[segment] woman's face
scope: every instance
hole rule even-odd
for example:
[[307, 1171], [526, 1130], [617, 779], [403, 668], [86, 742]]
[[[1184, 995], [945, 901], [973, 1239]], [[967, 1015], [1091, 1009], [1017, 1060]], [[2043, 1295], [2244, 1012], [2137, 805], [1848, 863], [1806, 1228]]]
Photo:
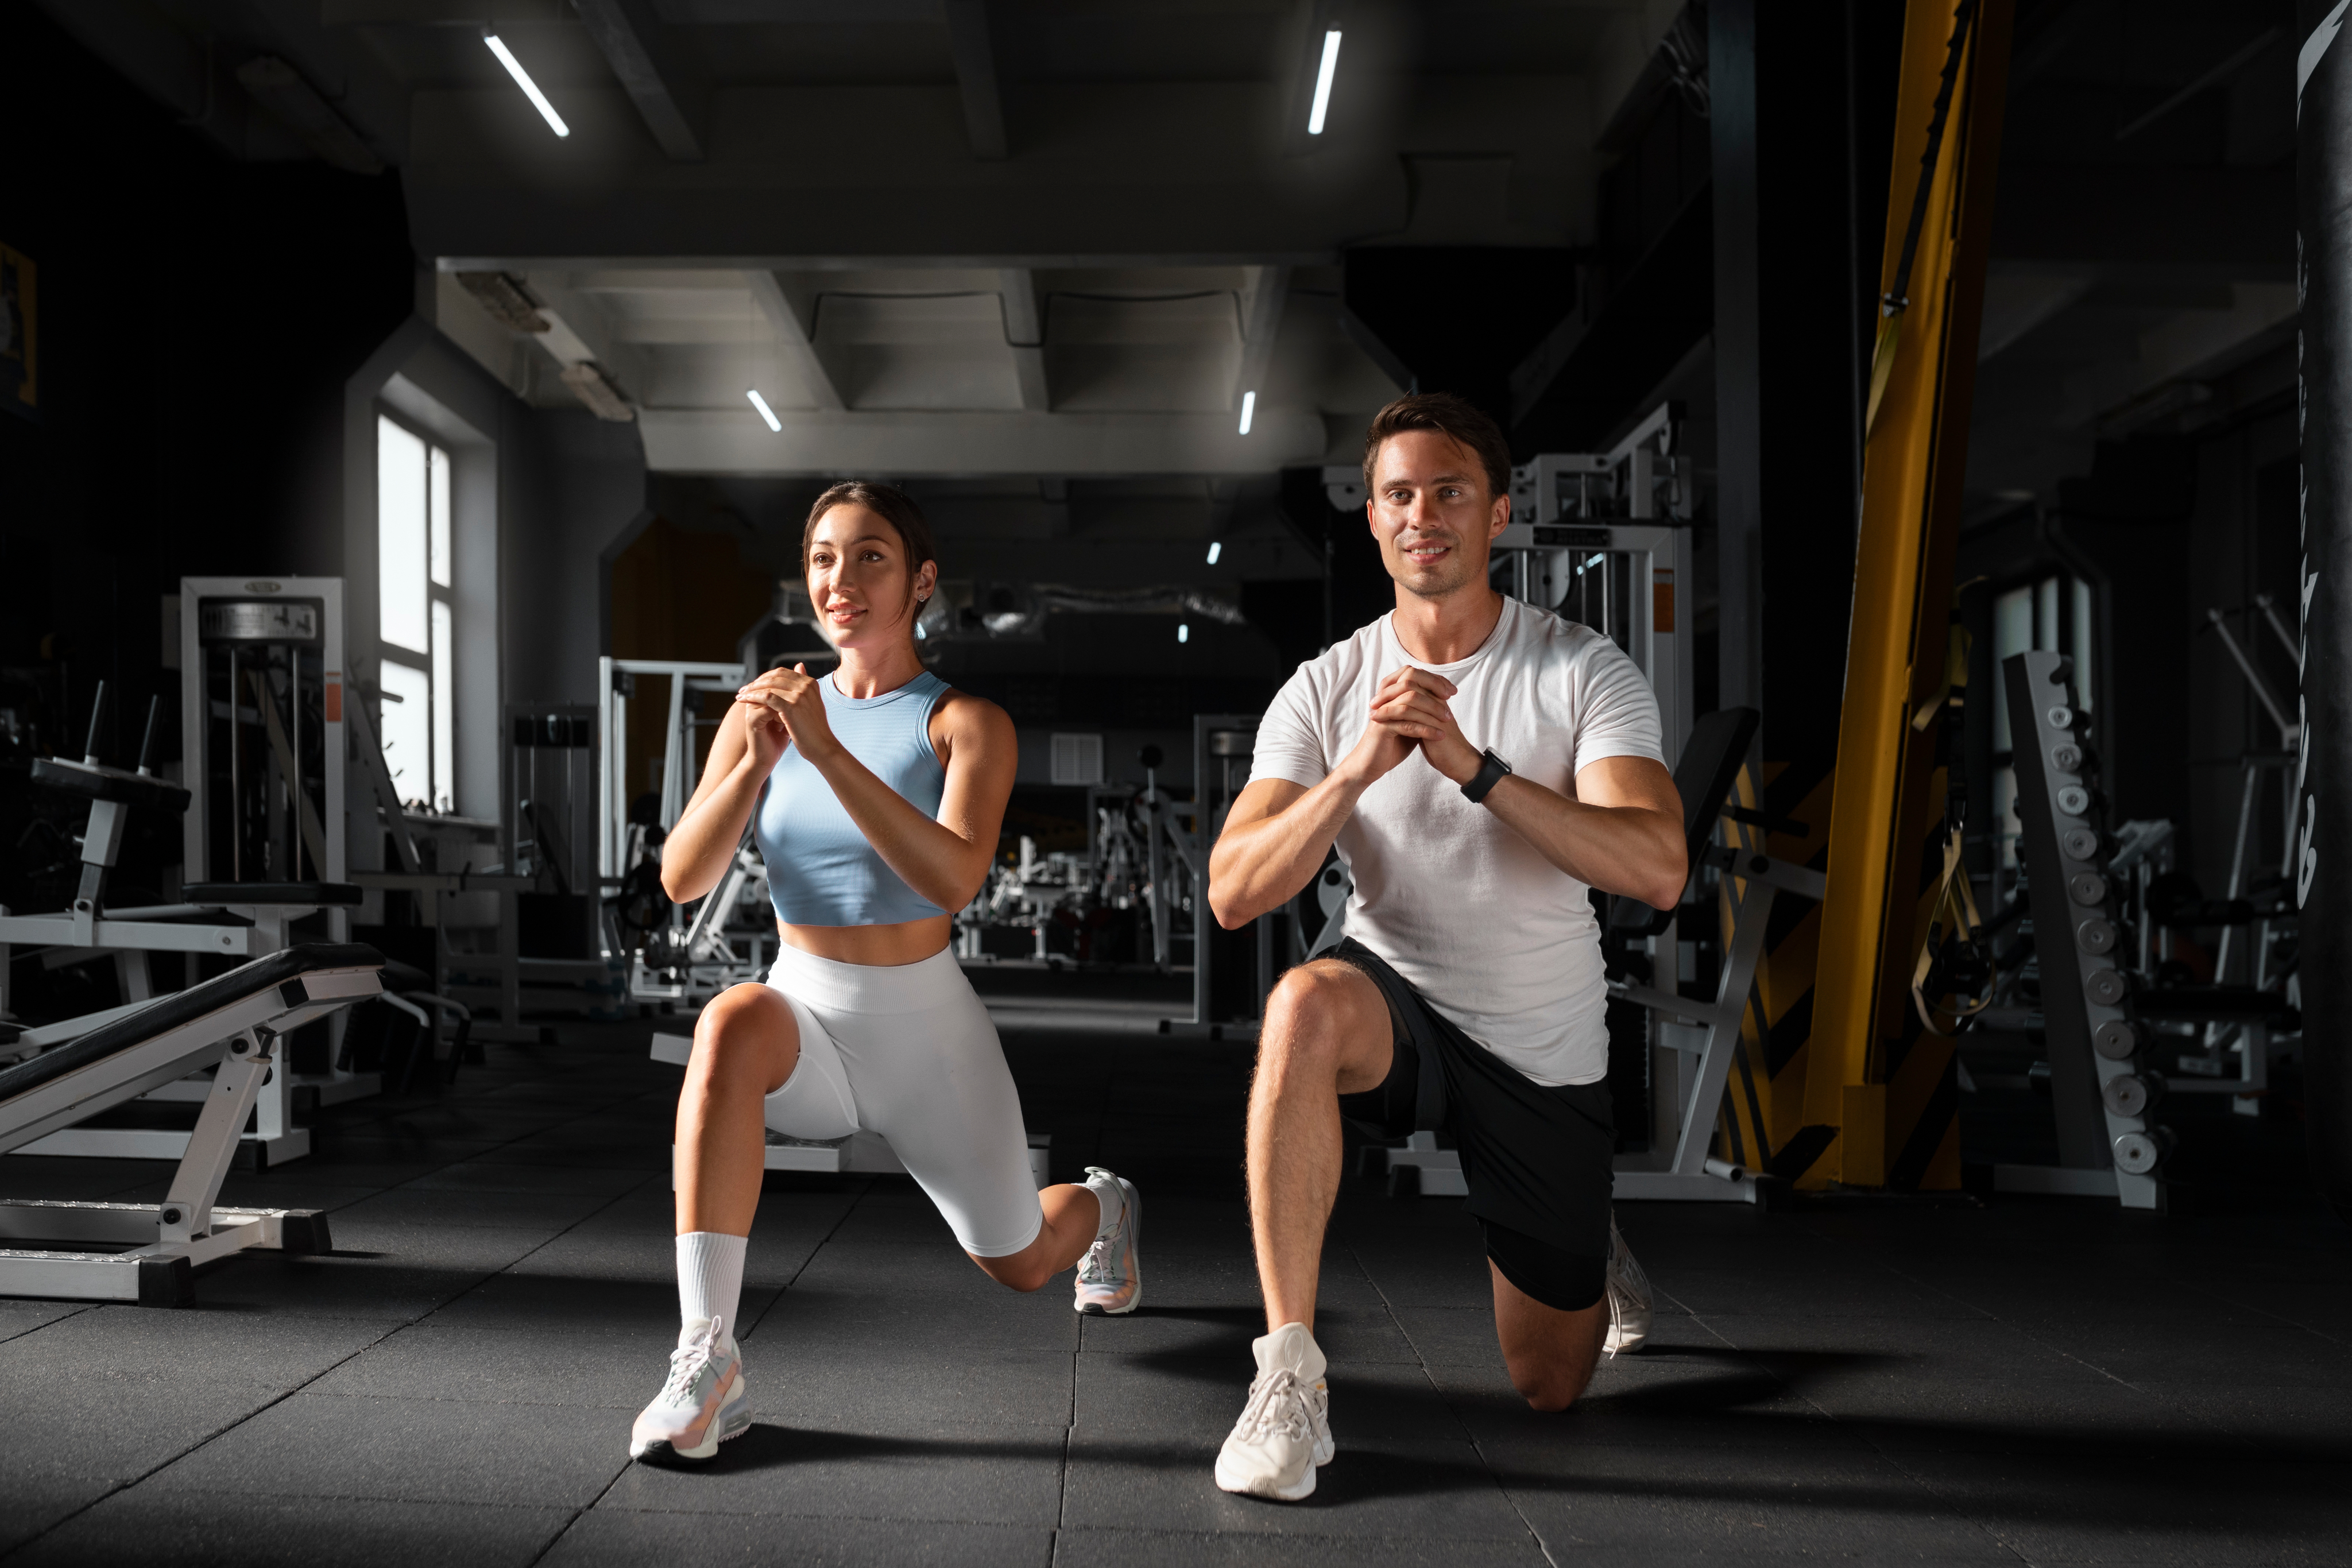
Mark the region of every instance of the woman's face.
[[807, 586], [825, 636], [838, 648], [878, 649], [912, 637], [913, 622], [936, 584], [936, 562], [912, 563], [896, 528], [880, 515], [858, 504], [843, 504], [831, 508], [818, 522], [808, 543]]

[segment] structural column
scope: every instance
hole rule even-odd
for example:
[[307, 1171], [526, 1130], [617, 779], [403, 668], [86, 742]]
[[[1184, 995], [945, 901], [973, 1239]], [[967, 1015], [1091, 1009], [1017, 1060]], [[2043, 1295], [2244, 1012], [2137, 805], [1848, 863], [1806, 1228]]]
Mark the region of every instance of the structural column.
[[2345, 1059], [2346, 1008], [2352, 1003], [2352, 870], [2347, 870], [2344, 846], [2352, 845], [2352, 42], [2338, 36], [2347, 8], [2302, 5], [2305, 40], [2298, 57], [2297, 190], [2301, 305], [2299, 378], [2303, 477], [2303, 765], [2297, 786], [2295, 891], [2301, 912], [2299, 967], [2304, 1023], [2306, 1117], [2314, 1179], [2339, 1214], [2352, 1219], [2352, 1076]]

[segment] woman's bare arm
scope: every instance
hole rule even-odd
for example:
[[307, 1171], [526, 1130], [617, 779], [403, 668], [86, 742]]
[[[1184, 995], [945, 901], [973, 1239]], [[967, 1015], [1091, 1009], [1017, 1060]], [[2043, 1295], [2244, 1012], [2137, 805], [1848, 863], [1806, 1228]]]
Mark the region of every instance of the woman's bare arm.
[[725, 875], [765, 781], [786, 744], [782, 724], [759, 710], [740, 703], [730, 706], [712, 742], [699, 783], [662, 847], [661, 872], [664, 891], [674, 903], [687, 903], [709, 894]]

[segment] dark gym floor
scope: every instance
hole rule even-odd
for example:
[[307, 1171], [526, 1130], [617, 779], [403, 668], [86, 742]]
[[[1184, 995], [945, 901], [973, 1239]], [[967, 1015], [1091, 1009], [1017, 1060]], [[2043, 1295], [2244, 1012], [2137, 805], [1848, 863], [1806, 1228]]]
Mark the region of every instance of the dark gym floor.
[[[2342, 1563], [2352, 1556], [2352, 1254], [2344, 1228], [2288, 1191], [2156, 1218], [2084, 1200], [1865, 1202], [1780, 1213], [1698, 1206], [1622, 1206], [1621, 1222], [1660, 1292], [1651, 1349], [1602, 1365], [1584, 1403], [1565, 1416], [1528, 1412], [1503, 1377], [1475, 1228], [1445, 1199], [1397, 1202], [1351, 1183], [1327, 1252], [1322, 1322], [1340, 1453], [1307, 1504], [1265, 1504], [1217, 1492], [1210, 1466], [1247, 1387], [1257, 1304], [1236, 1174], [1245, 1049], [1158, 1037], [1156, 1004], [1090, 1005], [998, 998], [1031, 1126], [1052, 1131], [1057, 1179], [1100, 1162], [1138, 1178], [1146, 1196], [1146, 1305], [1129, 1320], [1076, 1318], [1065, 1280], [1022, 1298], [983, 1280], [903, 1178], [772, 1189], [752, 1239], [741, 1336], [760, 1424], [697, 1474], [627, 1464], [629, 1418], [659, 1385], [676, 1326], [667, 1161], [677, 1071], [646, 1060], [647, 1025], [563, 1028], [553, 1046], [498, 1047], [447, 1095], [330, 1110], [313, 1159], [231, 1182], [230, 1198], [332, 1209], [333, 1257], [238, 1257], [200, 1274], [192, 1311], [0, 1302], [0, 1552], [12, 1563], [1613, 1563], [1622, 1562]], [[161, 1196], [161, 1166], [7, 1157], [5, 1189], [46, 1197]]]

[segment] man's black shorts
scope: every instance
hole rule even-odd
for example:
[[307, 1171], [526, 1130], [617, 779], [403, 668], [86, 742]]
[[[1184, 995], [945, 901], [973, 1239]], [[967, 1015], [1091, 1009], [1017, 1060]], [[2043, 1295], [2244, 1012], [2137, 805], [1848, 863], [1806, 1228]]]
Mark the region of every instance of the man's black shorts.
[[1378, 956], [1349, 937], [1324, 956], [1356, 968], [1376, 983], [1388, 1003], [1393, 1028], [1393, 1061], [1386, 1080], [1373, 1090], [1339, 1097], [1342, 1116], [1367, 1136], [1391, 1140], [1425, 1130], [1450, 1134], [1458, 1148], [1468, 1194], [1466, 1208], [1483, 1225], [1488, 1255], [1504, 1277], [1528, 1295], [1559, 1311], [1581, 1311], [1600, 1301], [1605, 1285], [1615, 1132], [1606, 1082], [1551, 1087], [1538, 1085], [1464, 1034]]

